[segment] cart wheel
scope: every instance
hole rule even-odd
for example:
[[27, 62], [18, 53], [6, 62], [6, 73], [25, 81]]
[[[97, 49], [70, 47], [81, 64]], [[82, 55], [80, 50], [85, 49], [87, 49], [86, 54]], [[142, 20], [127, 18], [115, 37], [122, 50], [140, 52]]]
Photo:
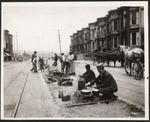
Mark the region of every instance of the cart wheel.
[[139, 62], [135, 63], [133, 65], [133, 75], [135, 79], [140, 80], [142, 79], [143, 75], [143, 65]]

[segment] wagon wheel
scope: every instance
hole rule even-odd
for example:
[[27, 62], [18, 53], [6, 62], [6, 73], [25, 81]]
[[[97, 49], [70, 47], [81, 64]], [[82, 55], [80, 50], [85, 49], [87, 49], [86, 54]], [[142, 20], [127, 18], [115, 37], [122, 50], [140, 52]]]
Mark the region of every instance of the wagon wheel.
[[140, 80], [142, 79], [143, 75], [143, 66], [141, 62], [137, 62], [133, 64], [133, 75], [135, 79]]
[[125, 59], [124, 68], [127, 75], [131, 75], [130, 72], [130, 61], [127, 59]]

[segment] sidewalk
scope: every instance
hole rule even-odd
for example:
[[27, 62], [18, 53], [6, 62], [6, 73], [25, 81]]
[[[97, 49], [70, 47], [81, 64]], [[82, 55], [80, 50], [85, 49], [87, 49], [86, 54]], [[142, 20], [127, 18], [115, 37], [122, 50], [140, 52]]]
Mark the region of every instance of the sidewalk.
[[[59, 115], [58, 110], [59, 109], [58, 105], [53, 102], [53, 99], [47, 86], [47, 85], [44, 80], [41, 72], [35, 73], [33, 73], [31, 72], [28, 77], [26, 86], [24, 90], [23, 98], [22, 98], [21, 102], [17, 116], [17, 118], [23, 117], [28, 118], [53, 118], [53, 115]], [[27, 113], [29, 114], [26, 114]]]

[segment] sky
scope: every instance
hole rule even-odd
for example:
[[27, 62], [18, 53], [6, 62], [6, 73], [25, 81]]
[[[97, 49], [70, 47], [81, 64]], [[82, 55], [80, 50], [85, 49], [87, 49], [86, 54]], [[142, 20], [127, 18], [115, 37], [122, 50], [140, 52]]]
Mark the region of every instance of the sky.
[[[14, 52], [16, 49], [17, 41], [18, 39], [18, 49], [21, 50], [27, 50], [32, 51], [36, 50], [45, 51], [59, 51], [59, 44], [58, 31], [59, 29], [61, 45], [61, 50], [64, 51], [69, 50], [69, 47], [71, 42], [70, 35], [77, 32], [77, 30], [81, 30], [83, 28], [88, 27], [88, 23], [95, 22], [97, 18], [106, 16], [109, 10], [112, 10], [125, 5], [134, 5], [136, 4], [134, 2], [126, 3], [128, 2], [123, 3], [119, 2], [33, 2], [35, 3], [29, 2], [3, 2], [2, 5], [2, 30], [7, 29], [13, 36]], [[137, 4], [135, 5], [140, 5], [141, 4]]]

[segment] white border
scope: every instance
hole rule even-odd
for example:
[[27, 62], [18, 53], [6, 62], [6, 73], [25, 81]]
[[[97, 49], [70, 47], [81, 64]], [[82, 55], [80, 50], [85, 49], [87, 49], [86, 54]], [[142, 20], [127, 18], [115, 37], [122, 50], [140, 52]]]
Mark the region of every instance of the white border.
[[[68, 7], [75, 6], [104, 6], [109, 7], [107, 6], [112, 6], [113, 4], [123, 6], [144, 6], [144, 26], [145, 46], [144, 44], [145, 48], [145, 118], [95, 118], [94, 120], [148, 120], [149, 118], [149, 85], [149, 81], [147, 78], [147, 77], [149, 78], [149, 65], [148, 58], [149, 60], [148, 53], [148, 44], [149, 46], [148, 39], [148, 5], [148, 1], [128, 1], [124, 2], [114, 1], [115, 2], [111, 1], [112, 2], [108, 1], [110, 2], [2, 2], [2, 8], [1, 15], [3, 15], [3, 6], [17, 6], [15, 5], [22, 6], [45, 6], [43, 7], [50, 6], [70, 6]], [[32, 120], [30, 119], [36, 120], [40, 119], [41, 120], [50, 120], [48, 119], [55, 120], [59, 120], [57, 119], [66, 120], [92, 120], [94, 119], [92, 118], [73, 118], [69, 119], [65, 118], [66, 119], [62, 118], [24, 118], [27, 120]], [[8, 119], [10, 118], [4, 118], [4, 108], [3, 106], [4, 102], [2, 98], [1, 99], [1, 115], [2, 119], [15, 120], [23, 120], [23, 118], [18, 118], [12, 119], [14, 118]], [[1, 64], [2, 68], [1, 69], [1, 73], [3, 73], [3, 49], [2, 47], [1, 49]], [[1, 96], [4, 96], [3, 89], [3, 74], [1, 74]], [[2, 26], [1, 31], [2, 32], [1, 39], [2, 46], [3, 48], [3, 21], [1, 21]]]

